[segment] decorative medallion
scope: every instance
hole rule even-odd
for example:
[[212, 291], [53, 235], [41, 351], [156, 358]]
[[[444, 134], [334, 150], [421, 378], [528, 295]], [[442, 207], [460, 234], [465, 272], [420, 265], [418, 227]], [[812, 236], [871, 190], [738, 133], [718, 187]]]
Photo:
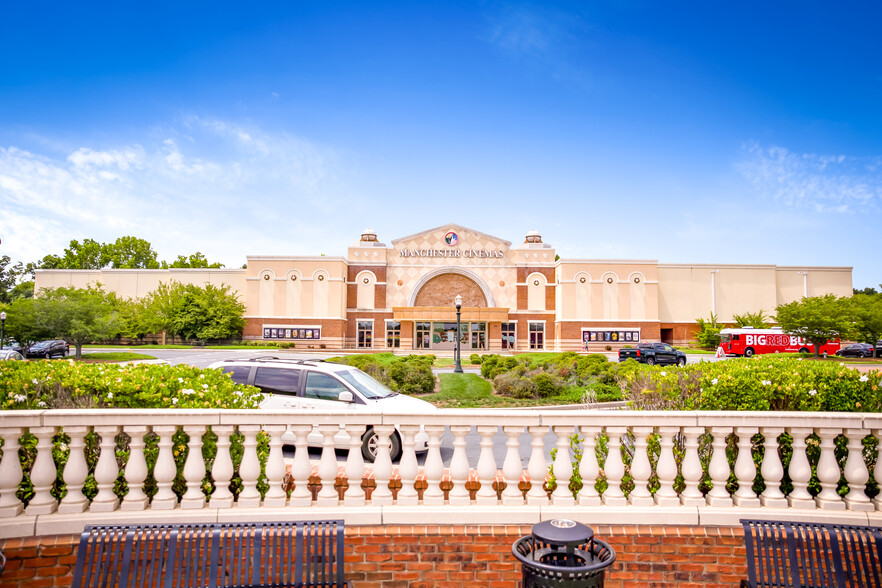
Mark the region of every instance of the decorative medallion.
[[447, 233], [444, 237], [445, 241], [448, 246], [453, 246], [457, 245], [458, 241], [458, 236], [456, 232], [451, 231]]
[[364, 284], [368, 284], [370, 280], [368, 280], [370, 279], [366, 277], [362, 279]]
[[403, 286], [404, 283], [403, 280], [398, 280], [397, 283], [398, 287]]
[[580, 283], [584, 283], [583, 284], [586, 282], [586, 278], [584, 276], [580, 278]]
[[324, 276], [322, 275], [320, 275], [316, 278], [320, 281], [323, 281], [324, 280]]
[[608, 282], [606, 283], [612, 284], [614, 280], [612, 277], [608, 277], [606, 281]]
[[640, 278], [639, 277], [635, 277], [634, 279], [634, 283], [637, 284], [641, 283], [640, 282]]
[[539, 286], [540, 284], [539, 280], [534, 280], [533, 285], [535, 286]]
[[270, 278], [269, 274], [265, 274], [263, 277], [264, 280], [269, 280]]
[[297, 279], [297, 275], [292, 275], [291, 278], [292, 281], [296, 281]]
[[500, 287], [504, 287], [505, 286], [505, 282], [504, 281], [500, 281], [499, 284]]

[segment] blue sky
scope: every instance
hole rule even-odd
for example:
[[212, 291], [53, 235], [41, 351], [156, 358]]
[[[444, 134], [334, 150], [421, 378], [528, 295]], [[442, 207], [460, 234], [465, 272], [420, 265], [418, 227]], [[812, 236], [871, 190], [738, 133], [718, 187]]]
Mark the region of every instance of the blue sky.
[[882, 283], [882, 40], [878, 2], [670, 3], [625, 1], [610, 2], [172, 2], [6, 3], [0, 15], [0, 253], [28, 262], [63, 250], [72, 238], [111, 241], [124, 234], [143, 237], [166, 259], [196, 251], [236, 268], [251, 254], [341, 254], [369, 226], [385, 242], [451, 221], [516, 242], [534, 228], [565, 257], [585, 259], [652, 259], [679, 262], [854, 266], [855, 287]]

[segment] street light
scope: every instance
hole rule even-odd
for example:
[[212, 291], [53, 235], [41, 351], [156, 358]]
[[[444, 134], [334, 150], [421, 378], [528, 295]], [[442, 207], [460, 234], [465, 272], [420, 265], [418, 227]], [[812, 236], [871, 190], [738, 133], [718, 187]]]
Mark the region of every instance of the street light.
[[460, 330], [460, 322], [462, 302], [462, 297], [458, 294], [455, 298], [455, 304], [457, 316], [457, 321], [455, 345], [455, 366], [453, 372], [456, 373], [463, 373], [460, 358], [461, 335]]
[[8, 315], [4, 312], [0, 312], [0, 350], [4, 349], [3, 348], [4, 339], [5, 333], [5, 321]]

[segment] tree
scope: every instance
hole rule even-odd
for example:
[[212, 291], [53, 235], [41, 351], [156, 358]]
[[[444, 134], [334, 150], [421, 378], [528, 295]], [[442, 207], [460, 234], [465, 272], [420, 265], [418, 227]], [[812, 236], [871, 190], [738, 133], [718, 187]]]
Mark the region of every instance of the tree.
[[852, 333], [852, 337], [860, 342], [868, 343], [874, 347], [874, 358], [878, 355], [876, 351], [876, 343], [882, 339], [882, 296], [871, 294], [858, 294], [849, 299], [852, 314], [854, 321]]
[[747, 326], [760, 329], [768, 326], [768, 320], [770, 317], [766, 316], [763, 310], [761, 310], [755, 313], [749, 312], [742, 314], [734, 314], [733, 319], [738, 328]]
[[48, 326], [42, 319], [42, 313], [39, 307], [39, 301], [32, 298], [18, 298], [3, 309], [7, 314], [5, 326], [5, 337], [14, 339], [25, 348], [36, 342], [54, 336]]
[[776, 310], [776, 321], [786, 332], [800, 337], [815, 346], [815, 355], [819, 357], [820, 347], [832, 339], [840, 338], [851, 332], [853, 328], [853, 319], [848, 298], [837, 298], [831, 294], [823, 296], [802, 298], [801, 300], [778, 306]]
[[113, 269], [157, 269], [161, 266], [157, 260], [157, 254], [148, 241], [130, 236], [119, 237], [113, 244], [104, 244], [104, 256]]
[[183, 255], [178, 255], [177, 259], [170, 264], [164, 261], [162, 263], [162, 268], [220, 268], [224, 266], [220, 263], [210, 263], [201, 252], [197, 252], [188, 257]]
[[137, 325], [146, 332], [159, 332], [164, 330], [173, 335], [178, 335], [186, 339], [222, 339], [240, 336], [245, 323], [244, 316], [245, 307], [236, 294], [230, 291], [228, 286], [215, 286], [207, 283], [204, 287], [176, 282], [161, 284], [141, 301], [141, 315]]
[[[84, 239], [82, 244], [76, 240], [71, 240], [67, 249], [65, 249], [64, 254], [56, 268], [59, 269], [100, 269], [106, 266], [108, 262], [104, 245], [92, 239]], [[54, 264], [54, 259], [43, 259]]]
[[719, 324], [717, 315], [712, 312], [707, 320], [699, 317], [696, 321], [699, 327], [698, 331], [695, 335], [700, 347], [708, 349], [714, 348], [718, 346], [720, 341], [720, 335], [723, 325]]
[[[875, 295], [879, 293], [875, 288], [871, 287], [866, 287], [858, 291], [858, 289], [853, 287], [853, 295], [863, 294], [870, 295]], [[882, 284], [879, 284], [880, 290], [882, 290]]]
[[99, 287], [81, 288], [60, 288], [43, 290], [35, 301], [40, 314], [39, 321], [55, 336], [63, 339], [76, 347], [76, 358], [81, 360], [83, 344], [97, 340], [112, 338], [118, 334], [123, 327], [119, 310], [119, 299], [112, 293], [106, 293]]

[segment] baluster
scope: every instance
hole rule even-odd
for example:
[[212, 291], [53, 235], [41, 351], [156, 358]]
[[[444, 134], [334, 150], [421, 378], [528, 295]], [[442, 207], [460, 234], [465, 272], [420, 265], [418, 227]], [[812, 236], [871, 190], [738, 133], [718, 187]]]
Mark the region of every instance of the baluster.
[[146, 509], [150, 499], [143, 490], [144, 483], [148, 474], [148, 469], [144, 453], [145, 443], [144, 437], [148, 430], [148, 426], [138, 425], [125, 425], [122, 430], [129, 436], [129, 457], [125, 466], [124, 475], [128, 488], [128, 493], [121, 500], [120, 510], [137, 511]]
[[34, 494], [28, 506], [25, 510], [26, 514], [31, 515], [49, 514], [55, 511], [57, 507], [57, 501], [51, 494], [52, 484], [56, 481], [57, 472], [52, 453], [53, 446], [52, 438], [55, 433], [55, 427], [48, 426], [44, 427], [30, 427], [30, 432], [37, 437], [36, 457], [30, 473]]
[[763, 506], [772, 508], [787, 507], [789, 503], [780, 488], [784, 472], [783, 465], [780, 459], [778, 448], [778, 437], [784, 432], [782, 427], [762, 427], [762, 433], [764, 437], [764, 450], [763, 459], [760, 471], [765, 482], [765, 489], [761, 495], [760, 499]]
[[16, 495], [23, 473], [19, 458], [19, 439], [22, 433], [22, 428], [16, 427], [5, 427], [0, 430], [4, 441], [2, 462], [0, 460], [0, 517], [15, 517], [23, 511], [23, 504]]
[[[873, 468], [873, 477], [881, 489], [882, 487], [882, 450], [876, 456], [876, 464]], [[876, 506], [876, 510], [882, 510], [882, 491], [873, 499], [873, 502]], [[882, 444], [882, 429], [873, 429], [873, 435], [880, 444]]]
[[844, 497], [848, 509], [854, 511], [862, 511], [866, 512], [874, 510], [874, 506], [865, 492], [866, 485], [869, 479], [869, 473], [862, 454], [863, 447], [862, 440], [864, 433], [863, 429], [847, 429], [846, 433], [848, 437], [848, 456], [844, 468], [844, 472], [849, 488], [849, 493]]
[[470, 495], [466, 485], [469, 473], [469, 465], [466, 453], [466, 436], [471, 430], [471, 425], [451, 425], [450, 430], [454, 437], [454, 449], [449, 468], [452, 483], [452, 487], [448, 495], [448, 501], [450, 505], [466, 505], [470, 504]]
[[593, 506], [601, 504], [600, 496], [595, 487], [600, 471], [599, 465], [597, 460], [596, 451], [597, 436], [601, 431], [600, 427], [581, 427], [580, 431], [583, 439], [582, 445], [583, 451], [579, 466], [579, 471], [583, 484], [577, 496], [579, 505], [584, 506]]
[[243, 488], [238, 498], [238, 508], [251, 508], [260, 506], [261, 498], [257, 485], [260, 474], [260, 464], [257, 452], [257, 436], [261, 429], [260, 425], [239, 425], [239, 432], [244, 436], [242, 460], [239, 467], [239, 475], [242, 481]]
[[569, 438], [573, 430], [572, 426], [556, 426], [552, 428], [556, 436], [556, 455], [552, 465], [554, 475], [556, 483], [556, 487], [552, 494], [552, 503], [557, 506], [569, 506], [575, 504], [575, 499], [569, 487], [573, 473], [570, 451]]
[[608, 453], [604, 467], [604, 473], [606, 474], [608, 486], [603, 495], [603, 504], [610, 506], [625, 506], [628, 502], [621, 488], [622, 481], [625, 471], [624, 463], [621, 456], [622, 436], [628, 430], [624, 427], [607, 427], [608, 443]]
[[634, 427], [633, 431], [635, 439], [634, 443], [635, 451], [631, 466], [631, 473], [634, 483], [634, 487], [629, 496], [629, 503], [635, 506], [650, 506], [655, 504], [654, 498], [648, 488], [649, 479], [652, 473], [651, 465], [648, 454], [648, 443], [647, 436], [653, 432], [652, 427]]
[[339, 431], [339, 424], [319, 425], [318, 429], [322, 436], [322, 451], [317, 472], [321, 482], [321, 488], [317, 496], [316, 505], [336, 506], [339, 500], [339, 496], [335, 486], [338, 467], [336, 459], [335, 442], [334, 437]]
[[428, 445], [428, 451], [424, 466], [424, 471], [427, 483], [427, 487], [423, 495], [423, 505], [444, 505], [444, 495], [441, 485], [444, 467], [440, 452], [441, 438], [444, 431], [444, 425], [426, 425], [425, 430], [429, 436]]
[[116, 437], [119, 432], [119, 426], [96, 426], [93, 431], [100, 436], [100, 454], [95, 470], [94, 475], [98, 492], [91, 502], [90, 512], [107, 512], [117, 510], [120, 501], [113, 491], [114, 484], [119, 474], [119, 468], [115, 453], [116, 445]]
[[283, 425], [265, 425], [263, 428], [265, 433], [269, 435], [269, 451], [265, 469], [265, 474], [267, 478], [268, 490], [264, 497], [264, 506], [271, 507], [284, 507], [287, 502], [287, 494], [283, 485], [286, 471], [282, 447], [282, 436], [287, 427]]
[[758, 431], [758, 427], [737, 427], [736, 432], [738, 439], [738, 455], [735, 463], [734, 472], [739, 486], [733, 497], [734, 504], [743, 507], [751, 507], [760, 506], [760, 502], [752, 488], [756, 473], [756, 469], [751, 451], [752, 445], [751, 439]]
[[680, 499], [674, 487], [677, 474], [677, 465], [673, 449], [674, 445], [674, 438], [680, 431], [680, 427], [659, 427], [660, 447], [660, 453], [656, 468], [660, 486], [654, 497], [655, 504], [662, 506], [680, 506]]
[[545, 426], [528, 427], [528, 431], [531, 436], [531, 455], [528, 464], [528, 473], [530, 478], [531, 486], [527, 496], [527, 503], [530, 505], [543, 505], [548, 504], [549, 500], [544, 485], [547, 469], [547, 465], [544, 452], [544, 435], [549, 431], [549, 427]]
[[399, 427], [402, 438], [402, 456], [399, 462], [399, 474], [402, 486], [398, 492], [397, 501], [398, 505], [414, 505], [418, 504], [419, 496], [415, 486], [419, 468], [415, 452], [415, 437], [419, 430], [419, 425], [400, 425]]
[[362, 486], [364, 475], [365, 465], [362, 452], [362, 437], [366, 429], [365, 425], [353, 424], [346, 424], [345, 428], [350, 440], [345, 469], [348, 486], [344, 494], [344, 506], [363, 506], [365, 502], [365, 492]]
[[173, 454], [173, 436], [177, 430], [177, 426], [164, 425], [153, 427], [153, 432], [159, 436], [158, 443], [158, 455], [153, 474], [156, 481], [157, 491], [151, 502], [151, 509], [158, 510], [167, 510], [174, 509], [177, 503], [177, 496], [171, 488], [176, 474], [176, 467]]
[[703, 472], [699, 456], [699, 438], [706, 430], [702, 427], [684, 427], [683, 432], [685, 439], [685, 455], [680, 469], [684, 479], [685, 487], [681, 495], [681, 503], [686, 506], [704, 506], [707, 502], [699, 488]]
[[478, 425], [477, 430], [481, 438], [480, 442], [481, 450], [476, 470], [480, 481], [480, 487], [476, 494], [476, 504], [483, 505], [496, 505], [498, 501], [497, 493], [492, 486], [497, 473], [497, 469], [495, 459], [493, 455], [493, 436], [498, 432], [498, 426], [494, 425]]
[[788, 496], [788, 503], [791, 508], [800, 509], [815, 509], [816, 505], [813, 497], [808, 491], [808, 485], [811, 478], [811, 469], [806, 450], [807, 446], [806, 439], [814, 430], [808, 428], [796, 428], [789, 430], [792, 437], [792, 455], [788, 470], [794, 488]]
[[212, 430], [217, 436], [217, 451], [212, 468], [212, 476], [215, 487], [209, 501], [209, 508], [232, 508], [234, 496], [229, 488], [234, 472], [234, 466], [230, 452], [231, 438], [235, 428], [233, 425], [213, 425]]
[[820, 448], [821, 453], [817, 468], [817, 474], [822, 490], [815, 498], [818, 508], [829, 510], [846, 510], [846, 505], [837, 492], [837, 486], [841, 476], [841, 472], [835, 456], [835, 449], [834, 440], [840, 431], [836, 429], [821, 428], [816, 430], [821, 439]]
[[58, 513], [83, 513], [89, 506], [88, 500], [82, 491], [84, 483], [88, 476], [88, 466], [85, 456], [85, 436], [89, 428], [85, 426], [65, 426], [64, 431], [70, 438], [68, 445], [70, 452], [62, 473], [62, 478], [67, 488], [67, 493], [58, 506]]
[[[295, 454], [292, 465], [291, 472], [295, 485], [289, 500], [289, 506], [310, 506], [312, 502], [312, 494], [308, 486], [312, 467], [308, 455], [308, 436], [312, 429], [312, 424], [297, 424], [289, 426], [295, 437]], [[359, 449], [361, 446], [361, 438], [359, 437]]]
[[206, 501], [202, 488], [202, 483], [206, 473], [204, 458], [202, 452], [203, 441], [202, 437], [206, 430], [206, 425], [184, 425], [183, 430], [189, 436], [187, 457], [183, 469], [183, 475], [187, 489], [181, 499], [180, 504], [182, 509], [199, 509], [204, 508]]
[[714, 507], [730, 507], [734, 504], [732, 498], [727, 488], [728, 481], [731, 473], [730, 466], [726, 455], [727, 445], [727, 437], [733, 430], [729, 427], [711, 427], [713, 438], [713, 451], [708, 470], [713, 486], [707, 496], [707, 504]]
[[393, 496], [389, 484], [391, 478], [393, 467], [390, 450], [391, 446], [390, 435], [394, 434], [395, 430], [394, 425], [375, 425], [373, 428], [378, 437], [377, 454], [373, 466], [373, 470], [376, 483], [376, 487], [372, 494], [371, 501], [374, 505], [391, 505], [393, 502]]
[[519, 437], [524, 431], [524, 426], [503, 426], [503, 432], [507, 435], [506, 444], [506, 455], [503, 464], [503, 474], [506, 485], [502, 494], [502, 503], [506, 506], [523, 505], [525, 501], [523, 494], [519, 486], [523, 473], [523, 465], [519, 453], [520, 444]]

